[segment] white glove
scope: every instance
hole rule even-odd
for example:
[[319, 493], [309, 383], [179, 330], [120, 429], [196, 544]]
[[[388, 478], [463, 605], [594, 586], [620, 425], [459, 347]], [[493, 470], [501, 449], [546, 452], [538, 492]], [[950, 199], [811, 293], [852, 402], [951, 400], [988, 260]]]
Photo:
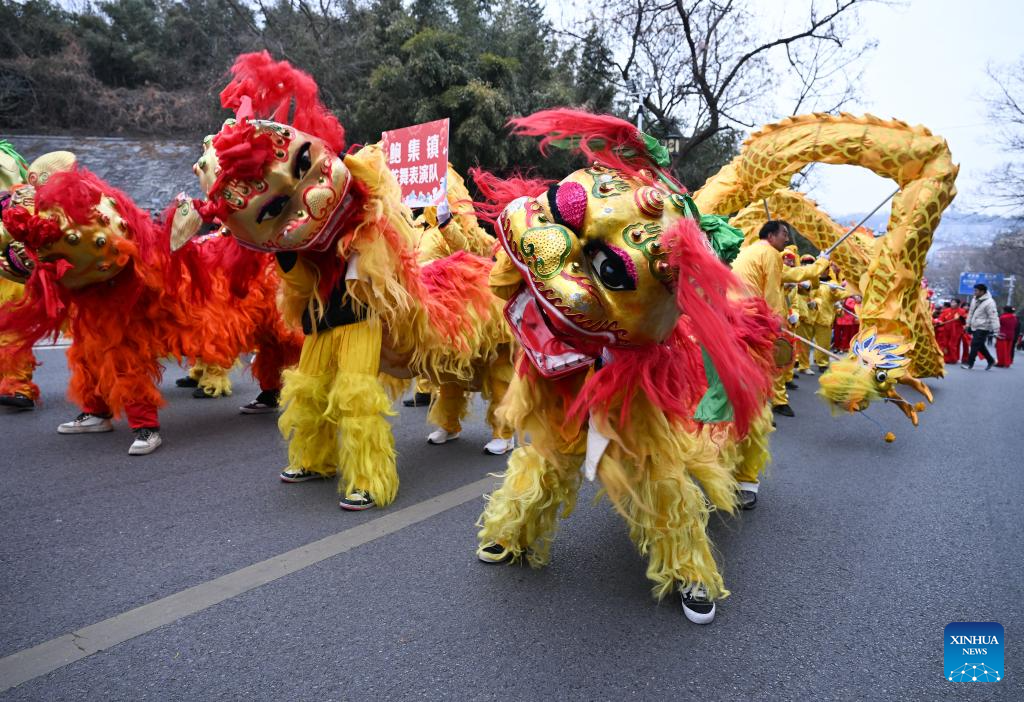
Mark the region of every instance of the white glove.
[[809, 290], [811, 289], [811, 285], [810, 281], [802, 281], [798, 284], [801, 289], [805, 290]]
[[790, 325], [796, 325], [799, 320], [799, 316], [795, 313], [791, 313], [787, 319]]

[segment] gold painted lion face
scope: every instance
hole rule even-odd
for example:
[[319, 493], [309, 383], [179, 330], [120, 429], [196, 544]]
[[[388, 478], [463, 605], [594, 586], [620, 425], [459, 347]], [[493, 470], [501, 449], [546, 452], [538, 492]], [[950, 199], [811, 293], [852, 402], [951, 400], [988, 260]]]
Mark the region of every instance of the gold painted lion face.
[[61, 235], [56, 241], [40, 247], [36, 252], [40, 261], [53, 261], [64, 260], [71, 264], [71, 268], [58, 281], [65, 287], [73, 290], [109, 280], [125, 269], [126, 258], [120, 254], [120, 244], [126, 240], [127, 225], [118, 208], [117, 201], [111, 197], [103, 196], [93, 209], [91, 219], [83, 223], [72, 221], [60, 207], [38, 211], [40, 216], [53, 220], [60, 227]]
[[[18, 283], [24, 283], [30, 275], [34, 267], [34, 263], [27, 253], [25, 246], [22, 242], [15, 240], [0, 221], [0, 277]], [[14, 187], [8, 192], [0, 194], [0, 211], [9, 207], [26, 207], [30, 212], [34, 212], [34, 189], [30, 186], [19, 185]]]
[[596, 165], [572, 174], [540, 196], [512, 201], [499, 218], [498, 237], [514, 264], [518, 267], [547, 324], [553, 332], [579, 350], [597, 355], [606, 347], [635, 347], [661, 342], [670, 334], [680, 314], [674, 295], [675, 280], [661, 236], [685, 214], [683, 198], [627, 177], [619, 172]]
[[860, 330], [851, 342], [850, 351], [846, 357], [831, 363], [829, 369], [820, 380], [821, 393], [828, 401], [847, 411], [861, 411], [867, 408], [871, 402], [890, 395], [899, 380], [907, 374], [910, 361], [908, 354], [914, 345], [895, 335], [878, 333], [874, 328]]
[[227, 120], [217, 136], [208, 137], [204, 142], [204, 153], [193, 168], [210, 200], [223, 200], [221, 220], [241, 244], [262, 251], [324, 250], [330, 245], [335, 229], [333, 220], [339, 217], [352, 178], [341, 157], [322, 140], [287, 125], [261, 120], [248, 122], [254, 128], [247, 132], [249, 143], [231, 143], [230, 150], [246, 149], [258, 142], [270, 146], [270, 154], [258, 178], [228, 179], [216, 185], [226, 155], [218, 152], [218, 142], [225, 149], [225, 141], [216, 137], [238, 128], [234, 120]]
[[[27, 166], [27, 176], [23, 180], [16, 158], [0, 151], [0, 192], [0, 208], [0, 212], [9, 207], [24, 207], [34, 214], [34, 203], [35, 187], [45, 184], [52, 173], [73, 169], [76, 160], [74, 154], [66, 151], [57, 151], [44, 154]], [[0, 277], [19, 283], [25, 283], [32, 271], [34, 263], [27, 253], [24, 244], [14, 239], [0, 221]]]

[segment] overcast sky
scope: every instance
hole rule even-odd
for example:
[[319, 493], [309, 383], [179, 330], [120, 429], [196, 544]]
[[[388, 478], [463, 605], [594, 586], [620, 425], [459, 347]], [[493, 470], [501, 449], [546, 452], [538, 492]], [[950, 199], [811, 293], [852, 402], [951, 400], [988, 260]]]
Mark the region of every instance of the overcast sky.
[[[959, 194], [954, 206], [964, 210], [984, 210], [985, 175], [1005, 158], [994, 141], [992, 125], [988, 124], [983, 96], [992, 89], [985, 71], [987, 63], [1007, 64], [1024, 55], [1024, 0], [912, 0], [895, 4], [866, 5], [860, 12], [862, 30], [879, 43], [868, 58], [860, 98], [846, 105], [845, 110], [856, 114], [868, 112], [884, 118], [894, 117], [913, 124], [922, 124], [948, 140], [955, 161], [962, 166], [957, 182]], [[817, 166], [808, 193], [828, 211], [837, 215], [871, 210], [892, 191], [894, 185], [864, 169], [844, 166]], [[557, 24], [567, 15], [585, 16], [586, 11], [566, 9], [568, 3], [548, 0], [549, 13]], [[764, 11], [775, 21], [786, 6], [763, 0]], [[772, 115], [765, 113], [764, 121], [772, 120]]]
[[[913, 0], [903, 6], [869, 6], [862, 11], [864, 30], [879, 40], [866, 68], [862, 98], [846, 108], [851, 112], [870, 112], [881, 117], [896, 117], [912, 124], [923, 124], [947, 139], [955, 161], [962, 166], [957, 181], [959, 194], [954, 206], [967, 210], [984, 209], [986, 174], [1006, 158], [993, 138], [993, 126], [988, 122], [983, 96], [991, 92], [991, 83], [985, 71], [987, 63], [1008, 64], [1024, 55], [1024, 2], [1007, 0]], [[840, 213], [869, 210], [893, 190], [890, 183], [858, 167], [823, 167], [811, 194], [829, 211]]]

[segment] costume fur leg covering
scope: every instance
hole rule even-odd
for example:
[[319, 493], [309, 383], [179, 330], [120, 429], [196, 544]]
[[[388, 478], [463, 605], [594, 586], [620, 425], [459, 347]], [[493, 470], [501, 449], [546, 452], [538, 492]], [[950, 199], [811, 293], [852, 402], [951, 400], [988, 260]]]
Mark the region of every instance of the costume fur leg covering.
[[450, 433], [457, 433], [461, 431], [461, 420], [468, 416], [469, 404], [469, 395], [461, 384], [447, 382], [441, 384], [437, 395], [428, 413], [428, 421], [440, 427]]
[[512, 438], [514, 431], [514, 426], [498, 415], [497, 410], [504, 398], [514, 375], [514, 368], [512, 358], [513, 349], [511, 345], [507, 345], [499, 351], [498, 355], [488, 368], [484, 379], [482, 396], [489, 402], [486, 417], [487, 424], [491, 427], [493, 437], [507, 439]]
[[205, 394], [210, 397], [230, 396], [232, 392], [232, 385], [229, 375], [231, 369], [218, 366], [206, 364], [198, 360], [191, 370], [189, 374], [199, 382], [198, 387], [202, 389]]
[[398, 487], [393, 436], [384, 415], [393, 413], [390, 402], [377, 377], [382, 334], [380, 323], [374, 319], [331, 329], [308, 337], [303, 345], [298, 368], [285, 371], [282, 398], [285, 408], [279, 420], [279, 428], [289, 444], [289, 466], [329, 475], [340, 470], [339, 491], [346, 494], [358, 489], [368, 491], [379, 506], [385, 506], [394, 500]]
[[550, 548], [557, 526], [557, 519], [567, 517], [574, 509], [581, 478], [579, 468], [582, 461], [582, 455], [564, 454], [547, 461], [533, 445], [518, 448], [511, 454], [502, 486], [488, 497], [486, 507], [479, 524], [482, 528], [477, 535], [482, 546], [495, 543], [502, 544], [517, 560], [525, 554], [532, 567], [544, 566], [550, 558]]

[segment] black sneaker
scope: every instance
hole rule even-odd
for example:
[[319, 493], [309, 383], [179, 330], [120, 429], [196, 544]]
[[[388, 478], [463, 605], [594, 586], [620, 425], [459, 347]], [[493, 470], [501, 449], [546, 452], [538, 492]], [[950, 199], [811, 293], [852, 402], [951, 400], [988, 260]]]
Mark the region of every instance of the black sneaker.
[[500, 544], [495, 543], [487, 546], [481, 546], [477, 551], [478, 559], [482, 562], [489, 564], [499, 564], [506, 563], [512, 560], [513, 554]]
[[180, 388], [198, 388], [198, 381], [190, 376], [185, 376], [187, 377], [177, 379], [175, 382], [175, 385]]
[[739, 505], [742, 510], [751, 510], [755, 509], [757, 502], [757, 493], [749, 490], [741, 490], [738, 491]]
[[987, 364], [985, 371], [989, 371], [993, 368], [994, 364], [994, 363], [990, 361]]
[[782, 405], [777, 405], [773, 406], [772, 411], [777, 414], [788, 417], [794, 417], [795, 414], [792, 408], [787, 403]]
[[416, 392], [412, 398], [403, 401], [403, 405], [407, 407], [424, 407], [430, 405], [431, 395], [430, 393], [426, 393]]
[[785, 387], [790, 390], [795, 390], [799, 389], [799, 385], [792, 381], [788, 381], [785, 383]]
[[192, 393], [192, 397], [196, 399], [213, 399], [214, 396], [209, 394], [201, 387], [196, 387]]
[[701, 583], [695, 583], [680, 589], [680, 591], [684, 613], [688, 620], [696, 624], [708, 624], [713, 621], [716, 611], [715, 603], [708, 598], [706, 589]]
[[241, 413], [246, 414], [260, 414], [276, 412], [279, 408], [279, 391], [261, 391], [255, 400], [239, 408]]
[[19, 410], [30, 410], [35, 408], [35, 402], [29, 397], [21, 393], [17, 392], [10, 395], [0, 395], [0, 405], [10, 407]]
[[344, 510], [351, 511], [361, 511], [375, 507], [375, 502], [367, 491], [357, 490], [344, 497], [340, 498], [339, 503], [339, 507]]

